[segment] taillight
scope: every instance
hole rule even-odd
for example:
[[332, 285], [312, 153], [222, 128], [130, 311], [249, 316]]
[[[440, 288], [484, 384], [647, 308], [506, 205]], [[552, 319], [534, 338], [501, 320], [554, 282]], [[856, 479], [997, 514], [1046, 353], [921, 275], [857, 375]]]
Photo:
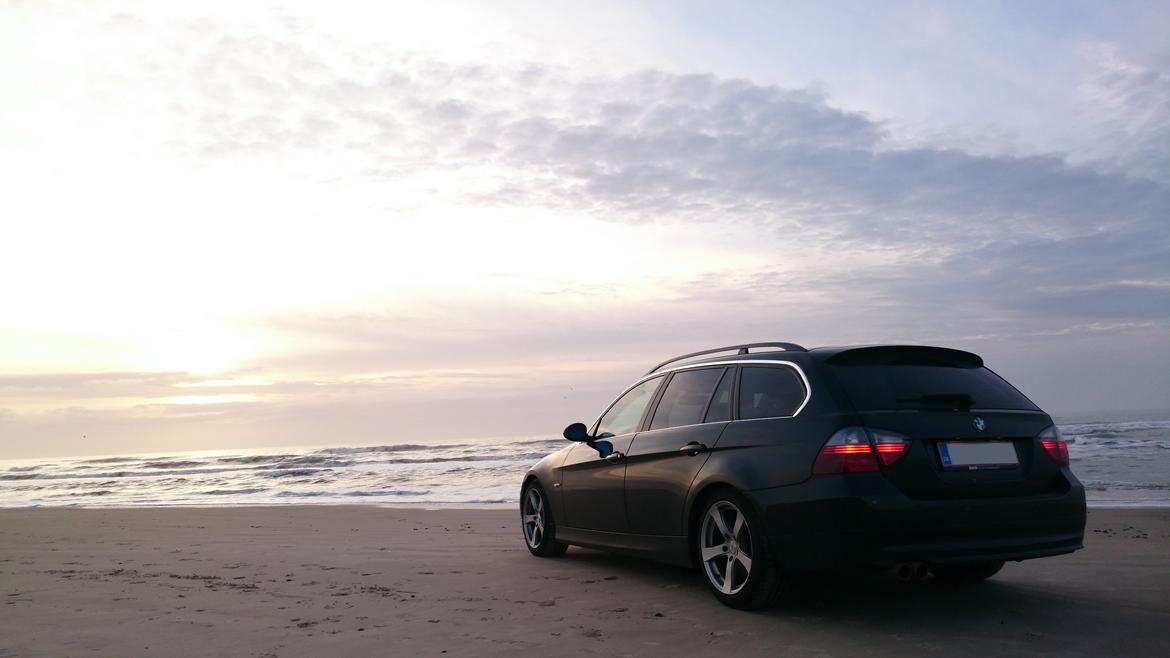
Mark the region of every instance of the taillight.
[[883, 466], [888, 467], [894, 465], [906, 455], [910, 445], [910, 439], [902, 435], [883, 430], [870, 428], [869, 431]]
[[880, 468], [893, 466], [904, 457], [908, 449], [910, 441], [907, 437], [883, 430], [868, 429], [863, 427], [854, 426], [841, 429], [834, 433], [823, 447], [818, 455], [813, 467], [813, 474], [826, 474], [868, 472], [876, 471]]
[[1070, 462], [1067, 444], [1064, 440], [1058, 428], [1054, 425], [1047, 428], [1040, 433], [1038, 437], [1045, 451], [1053, 462], [1061, 466], [1068, 466]]

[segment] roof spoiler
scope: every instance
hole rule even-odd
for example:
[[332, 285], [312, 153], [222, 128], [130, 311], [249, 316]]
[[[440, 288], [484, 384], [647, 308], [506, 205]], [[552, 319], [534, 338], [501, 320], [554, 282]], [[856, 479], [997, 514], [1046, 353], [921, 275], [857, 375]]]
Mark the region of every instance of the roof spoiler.
[[929, 346], [902, 346], [894, 345], [861, 347], [842, 350], [824, 361], [834, 365], [936, 365], [967, 368], [975, 368], [984, 366], [982, 358], [973, 353], [955, 349]]
[[736, 350], [739, 355], [749, 354], [749, 350], [753, 348], [767, 347], [780, 348], [785, 351], [796, 352], [807, 352], [808, 350], [802, 346], [794, 343], [782, 342], [761, 342], [729, 346], [700, 351], [686, 354], [669, 359], [657, 365], [646, 373], [648, 375], [652, 374], [668, 364], [695, 357], [711, 354]]

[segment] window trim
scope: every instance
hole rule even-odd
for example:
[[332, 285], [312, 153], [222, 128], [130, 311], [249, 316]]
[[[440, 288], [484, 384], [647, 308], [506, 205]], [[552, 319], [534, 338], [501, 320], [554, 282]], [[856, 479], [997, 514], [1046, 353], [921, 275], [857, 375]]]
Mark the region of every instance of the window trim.
[[[661, 370], [641, 377], [616, 396], [595, 419], [591, 426], [594, 434], [600, 421], [613, 405], [632, 389], [650, 379], [667, 375], [682, 370], [718, 366], [735, 367], [736, 381], [733, 388], [733, 417], [729, 422], [739, 422], [738, 414], [739, 374], [743, 366], [767, 365], [787, 367], [792, 369], [797, 373], [805, 388], [805, 398], [791, 416], [777, 416], [768, 418], [795, 418], [806, 408], [812, 397], [812, 387], [803, 369], [797, 364], [789, 360], [767, 359], [733, 360], [687, 364]], [[663, 389], [662, 384], [651, 403], [651, 407], [656, 408], [658, 399]], [[648, 420], [645, 412], [638, 431], [644, 431]], [[764, 420], [764, 417], [754, 419], [742, 419], [747, 421]], [[668, 375], [664, 379], [664, 385], [669, 379]]]

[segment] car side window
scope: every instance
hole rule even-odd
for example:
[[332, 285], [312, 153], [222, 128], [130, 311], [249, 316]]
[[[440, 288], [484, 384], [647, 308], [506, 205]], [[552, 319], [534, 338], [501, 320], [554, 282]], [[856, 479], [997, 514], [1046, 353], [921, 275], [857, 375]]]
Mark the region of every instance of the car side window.
[[630, 433], [637, 430], [646, 409], [664, 378], [660, 376], [641, 383], [628, 391], [607, 410], [599, 422], [595, 435], [599, 437], [605, 434], [616, 436]]
[[734, 379], [734, 369], [728, 368], [723, 375], [713, 397], [704, 422], [710, 423], [727, 421], [731, 419], [731, 408], [732, 390]]
[[720, 368], [705, 368], [675, 372], [656, 407], [650, 429], [652, 430], [700, 423], [709, 401], [724, 369]]
[[803, 383], [795, 371], [787, 367], [744, 367], [740, 372], [739, 419], [749, 419], [792, 416], [805, 399], [806, 393]]

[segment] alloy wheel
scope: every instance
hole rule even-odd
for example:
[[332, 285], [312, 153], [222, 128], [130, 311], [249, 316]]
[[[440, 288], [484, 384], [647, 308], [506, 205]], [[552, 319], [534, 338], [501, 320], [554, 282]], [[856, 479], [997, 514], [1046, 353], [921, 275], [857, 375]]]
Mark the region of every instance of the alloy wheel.
[[708, 508], [702, 524], [699, 539], [699, 550], [704, 572], [715, 589], [725, 595], [733, 595], [739, 592], [747, 583], [751, 573], [754, 547], [752, 546], [751, 535], [745, 515], [737, 506], [728, 501], [720, 500]]
[[522, 511], [522, 526], [525, 539], [529, 547], [534, 549], [539, 548], [544, 539], [545, 533], [545, 514], [543, 498], [540, 491], [535, 487], [530, 487], [526, 493]]

